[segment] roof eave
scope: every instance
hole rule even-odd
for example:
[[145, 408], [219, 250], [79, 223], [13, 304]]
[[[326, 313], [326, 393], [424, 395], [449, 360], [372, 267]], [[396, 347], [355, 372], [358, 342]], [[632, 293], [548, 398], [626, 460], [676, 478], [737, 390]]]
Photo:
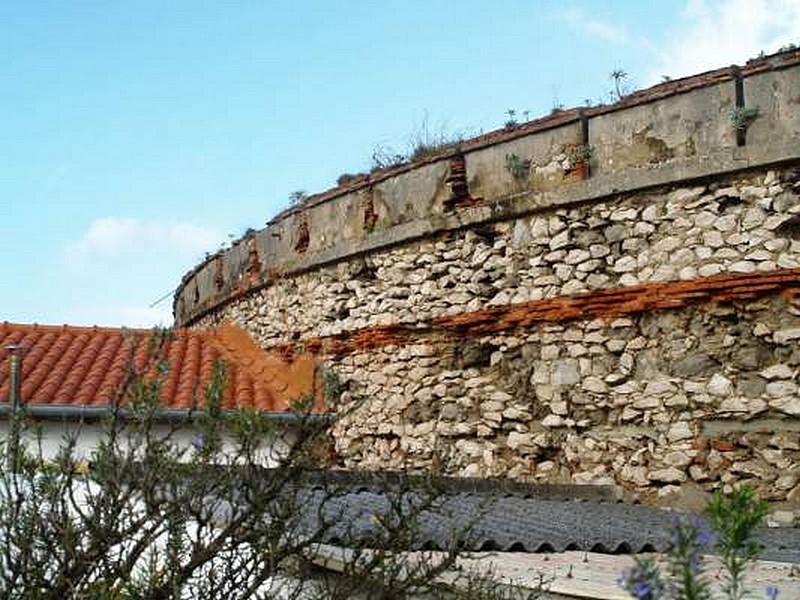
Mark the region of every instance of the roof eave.
[[[135, 411], [125, 408], [107, 405], [101, 406], [66, 405], [52, 404], [26, 404], [23, 409], [26, 415], [38, 420], [69, 422], [92, 422], [101, 420], [116, 410], [122, 419], [131, 419]], [[270, 421], [288, 425], [315, 424], [331, 420], [336, 417], [333, 413], [320, 414], [312, 414], [285, 412], [274, 412], [260, 411]], [[203, 411], [195, 409], [162, 408], [156, 414], [156, 421], [164, 423], [178, 423], [194, 421], [199, 418]], [[13, 410], [10, 404], [0, 402], [0, 420], [8, 419]], [[222, 410], [220, 415], [224, 418], [233, 416], [240, 411], [233, 410]]]

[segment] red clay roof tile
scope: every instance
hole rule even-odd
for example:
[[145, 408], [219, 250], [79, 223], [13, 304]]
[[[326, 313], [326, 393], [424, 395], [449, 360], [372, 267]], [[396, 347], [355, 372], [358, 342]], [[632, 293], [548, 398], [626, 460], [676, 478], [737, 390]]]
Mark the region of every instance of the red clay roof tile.
[[[8, 402], [9, 371], [8, 346], [18, 344], [23, 346], [22, 401], [31, 404], [72, 405], [78, 406], [107, 405], [124, 398], [124, 386], [131, 372], [154, 378], [162, 368], [167, 369], [161, 387], [163, 404], [169, 408], [187, 408], [203, 404], [205, 387], [212, 377], [215, 361], [222, 358], [226, 368], [226, 387], [223, 402], [223, 408], [253, 408], [264, 411], [286, 411], [292, 399], [314, 392], [314, 360], [308, 355], [296, 356], [288, 361], [277, 355], [268, 355], [241, 329], [229, 323], [204, 331], [179, 329], [163, 334], [154, 330], [145, 330], [29, 325], [0, 323], [0, 402]], [[322, 402], [317, 402], [317, 412], [322, 410]]]

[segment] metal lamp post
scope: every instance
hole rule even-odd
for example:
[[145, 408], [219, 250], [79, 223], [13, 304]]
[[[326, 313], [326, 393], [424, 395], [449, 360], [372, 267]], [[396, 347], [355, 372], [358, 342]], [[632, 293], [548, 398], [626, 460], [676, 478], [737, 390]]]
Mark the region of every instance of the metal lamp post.
[[10, 371], [9, 386], [9, 402], [11, 406], [10, 427], [8, 444], [7, 465], [8, 470], [14, 472], [18, 470], [22, 412], [21, 382], [22, 372], [22, 355], [23, 347], [19, 345], [10, 345], [5, 347], [9, 354]]

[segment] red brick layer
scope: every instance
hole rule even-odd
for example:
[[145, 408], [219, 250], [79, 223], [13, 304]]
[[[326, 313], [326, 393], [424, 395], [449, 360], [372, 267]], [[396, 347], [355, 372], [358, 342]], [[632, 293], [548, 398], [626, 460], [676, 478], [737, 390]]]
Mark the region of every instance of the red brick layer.
[[366, 328], [354, 333], [315, 339], [305, 344], [308, 349], [319, 354], [338, 355], [389, 345], [404, 345], [417, 342], [422, 334], [440, 334], [469, 337], [526, 328], [538, 323], [614, 317], [657, 310], [679, 308], [701, 303], [726, 303], [744, 301], [786, 293], [792, 295], [800, 294], [800, 268], [743, 274], [727, 274], [687, 281], [675, 281], [609, 289], [518, 304], [487, 308], [479, 311], [435, 318], [427, 322], [413, 326], [394, 325]]

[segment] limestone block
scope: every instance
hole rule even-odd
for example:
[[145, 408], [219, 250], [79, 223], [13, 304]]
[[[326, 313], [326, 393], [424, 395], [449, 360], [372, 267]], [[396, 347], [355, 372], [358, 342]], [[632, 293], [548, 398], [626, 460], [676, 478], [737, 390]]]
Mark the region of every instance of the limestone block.
[[681, 483], [687, 480], [687, 476], [685, 471], [672, 467], [660, 469], [649, 472], [648, 479], [652, 481], [656, 481], [666, 483]]
[[573, 358], [554, 360], [551, 381], [553, 385], [574, 385], [580, 381], [580, 375], [578, 362]]
[[709, 394], [721, 397], [729, 396], [733, 390], [733, 386], [730, 380], [719, 373], [715, 373], [707, 384], [706, 389]]

